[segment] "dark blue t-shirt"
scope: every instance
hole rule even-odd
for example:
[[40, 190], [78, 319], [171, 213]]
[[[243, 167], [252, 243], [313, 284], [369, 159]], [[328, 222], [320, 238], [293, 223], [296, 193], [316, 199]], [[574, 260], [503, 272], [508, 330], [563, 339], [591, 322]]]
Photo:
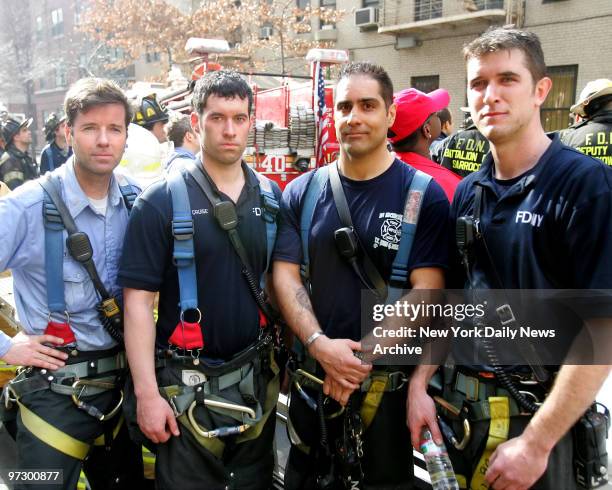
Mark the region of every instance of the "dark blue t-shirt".
[[[334, 231], [342, 227], [335, 205], [329, 181], [325, 185], [315, 208], [309, 238], [309, 249], [312, 290], [311, 299], [316, 316], [324, 332], [331, 338], [350, 338], [357, 341], [361, 338], [360, 306], [362, 285], [353, 269], [338, 253], [334, 239]], [[413, 168], [396, 159], [384, 173], [370, 180], [356, 181], [341, 177], [356, 232], [362, 245], [385, 281], [389, 279], [392, 263], [397, 251], [406, 195], [415, 172]], [[448, 221], [449, 203], [441, 187], [432, 179], [426, 192], [408, 265], [409, 270], [426, 267], [446, 268], [448, 261]], [[312, 177], [312, 172], [292, 181], [284, 191], [281, 207], [281, 223], [274, 254], [274, 260], [299, 264], [302, 260], [302, 246], [300, 236], [300, 216], [306, 190]]]
[[40, 174], [42, 175], [48, 171], [52, 171], [65, 163], [72, 154], [72, 148], [68, 147], [66, 154], [59, 148], [55, 142], [51, 142], [44, 147], [41, 153]]
[[[535, 166], [523, 175], [505, 182], [497, 181], [493, 175], [494, 166], [491, 154], [486, 157], [480, 170], [464, 179], [458, 186], [453, 202], [451, 218], [455, 224], [457, 217], [473, 215], [476, 186], [483, 186], [481, 230], [486, 242], [488, 253], [481, 240], [476, 242], [471, 266], [472, 286], [476, 289], [543, 289], [580, 290], [565, 300], [569, 307], [557, 303], [553, 310], [540, 301], [534, 301], [528, 318], [520, 318], [518, 322], [539, 327], [554, 326], [557, 330], [556, 342], [547, 342], [547, 348], [557, 352], [565, 352], [573, 338], [582, 326], [582, 319], [592, 317], [607, 317], [611, 312], [608, 296], [590, 295], [587, 290], [612, 290], [612, 169], [598, 161], [564, 145], [554, 136], [550, 145]], [[452, 259], [455, 282], [450, 286], [459, 287], [467, 286], [466, 276], [457, 254]], [[455, 359], [461, 359], [461, 353], [455, 352]]]
[[[227, 359], [256, 340], [259, 333], [259, 310], [242, 273], [242, 263], [230, 242], [227, 233], [220, 228], [214, 216], [212, 206], [188, 171], [182, 168], [181, 173], [185, 176], [195, 229], [194, 240], [199, 308], [202, 313], [201, 326], [205, 345], [202, 355], [211, 358]], [[172, 205], [169, 187], [166, 181], [159, 181], [147, 188], [136, 201], [130, 215], [117, 282], [124, 287], [149, 291], [160, 291], [156, 343], [159, 348], [166, 348], [168, 339], [179, 322], [179, 290], [177, 270], [172, 260], [173, 240], [171, 229]], [[266, 231], [262, 208], [258, 178], [245, 167], [246, 183], [235, 206], [238, 216], [238, 232], [245, 249], [252, 273], [258, 281], [266, 266]], [[274, 184], [274, 192], [280, 202], [280, 189]], [[221, 194], [222, 201], [230, 199]]]

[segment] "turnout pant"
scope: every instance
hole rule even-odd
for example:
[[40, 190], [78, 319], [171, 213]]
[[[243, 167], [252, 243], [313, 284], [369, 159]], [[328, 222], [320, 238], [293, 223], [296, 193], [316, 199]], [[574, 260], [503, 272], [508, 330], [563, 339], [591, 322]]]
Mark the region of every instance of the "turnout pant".
[[[490, 400], [494, 397], [503, 399], [508, 401], [509, 428], [507, 440], [521, 435], [531, 419], [531, 415], [524, 414], [510, 393], [502, 387], [499, 381], [493, 378], [485, 378], [476, 373], [455, 371], [453, 375], [447, 374], [443, 398], [457, 408], [467, 407], [471, 429], [471, 438], [466, 448], [460, 451], [456, 450], [451, 443], [446, 443], [455, 473], [464, 477], [468, 488], [475, 472], [485, 473], [486, 463], [478, 470], [480, 460], [485, 451], [491, 425], [490, 414], [495, 411], [491, 408]], [[552, 450], [545, 473], [531, 488], [535, 490], [577, 490], [573, 464], [573, 443], [571, 429]], [[463, 422], [442, 409], [442, 416], [452, 427], [459, 440], [464, 436]], [[543, 400], [545, 396], [543, 389], [532, 385], [520, 386], [523, 393], [532, 392], [537, 399]]]
[[[178, 417], [180, 436], [170, 438], [166, 443], [157, 445], [156, 456], [156, 488], [172, 490], [179, 488], [187, 490], [193, 489], [222, 490], [269, 490], [272, 486], [274, 463], [273, 443], [276, 423], [276, 407], [279, 385], [278, 368], [271, 357], [271, 349], [266, 349], [265, 353], [239, 369], [245, 376], [239, 380], [237, 376], [229, 385], [213, 395], [206, 395], [202, 398], [221, 399], [233, 404], [253, 407], [257, 401], [261, 409], [261, 419], [244, 432], [223, 437], [206, 438], [198, 434], [191, 421], [195, 421], [199, 428], [209, 430], [240, 425], [237, 420], [228, 415], [227, 411], [210, 409], [201, 402], [195, 402], [191, 420], [187, 409]], [[164, 366], [157, 370], [158, 385], [162, 387], [184, 387], [185, 376], [199, 370], [207, 376], [201, 387], [212, 387], [226, 384], [226, 378], [212, 376], [202, 364], [194, 366], [191, 362], [187, 365], [173, 364]], [[251, 382], [254, 389], [252, 393], [243, 392], [244, 386]], [[227, 376], [231, 376], [239, 371], [234, 368]], [[133, 403], [129, 402], [126, 409]]]
[[[94, 446], [93, 441], [106, 432], [110, 434], [117, 428], [121, 414], [117, 415], [107, 423], [102, 423], [76, 406], [70, 396], [58, 394], [48, 390], [25, 394], [20, 401], [28, 409], [59, 430], [78, 440], [93, 445], [84, 461], [67, 455], [42, 441], [24, 426], [21, 409], [17, 416], [17, 469], [22, 470], [56, 470], [61, 469], [63, 474], [63, 484], [31, 484], [23, 483], [14, 487], [21, 490], [68, 489], [76, 489], [82, 467], [92, 490], [107, 489], [126, 489], [144, 488], [141, 448], [130, 441], [125, 423], [121, 423], [119, 430], [110, 445]], [[82, 398], [105, 413], [112, 409], [118, 401], [119, 392], [115, 390], [88, 397]]]
[[[364, 489], [373, 490], [405, 490], [413, 488], [413, 459], [410, 435], [406, 423], [406, 403], [407, 389], [405, 386], [397, 391], [385, 392], [372, 423], [363, 434], [363, 456], [361, 463], [364, 474]], [[317, 413], [307, 405], [292, 384], [291, 400], [289, 408], [289, 417], [292, 427], [302, 443], [298, 446], [292, 443], [285, 473], [285, 490], [317, 489], [316, 481], [318, 473], [317, 463], [320, 459], [320, 426]], [[342, 434], [342, 416], [327, 421], [329, 447], [333, 450]], [[339, 490], [344, 488], [338, 477], [333, 488]], [[317, 397], [316, 392], [305, 388], [316, 401]], [[309, 452], [305, 453], [303, 446], [310, 447]]]

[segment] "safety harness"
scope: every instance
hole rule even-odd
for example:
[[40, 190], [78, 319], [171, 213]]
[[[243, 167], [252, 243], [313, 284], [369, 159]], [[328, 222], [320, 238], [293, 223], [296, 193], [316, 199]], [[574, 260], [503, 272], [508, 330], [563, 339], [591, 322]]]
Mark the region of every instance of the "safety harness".
[[[194, 436], [201, 444], [218, 457], [222, 454], [225, 444], [218, 438], [237, 434], [236, 442], [241, 442], [258, 437], [266, 421], [274, 409], [278, 390], [278, 369], [273, 358], [272, 337], [265, 327], [266, 321], [260, 312], [260, 335], [258, 341], [228, 361], [220, 364], [199, 357], [205, 344], [200, 323], [203, 317], [198, 305], [194, 239], [194, 224], [185, 180], [180, 170], [170, 172], [167, 179], [172, 199], [173, 260], [177, 268], [179, 283], [179, 298], [180, 315], [179, 322], [169, 339], [169, 350], [157, 354], [157, 367], [169, 366], [191, 368], [202, 374], [193, 378], [195, 382], [160, 387], [160, 392], [173, 408], [176, 417]], [[236, 229], [238, 219], [233, 219], [228, 205], [233, 205], [214, 196], [203, 170], [195, 165], [186, 165], [186, 169], [201, 188], [213, 206], [218, 223], [226, 231], [243, 264], [243, 272], [261, 312], [264, 301], [262, 290], [265, 273], [268, 269], [276, 235], [276, 216], [279, 206], [269, 179], [257, 173], [262, 210], [266, 231], [266, 267], [259, 282], [251, 280], [245, 253]], [[270, 368], [276, 376], [268, 384], [263, 397], [258, 395], [256, 378]], [[197, 406], [207, 409], [198, 411], [198, 421], [195, 414]], [[185, 317], [194, 317], [188, 322]], [[230, 214], [221, 216], [220, 212]]]
[[[363, 248], [360, 249], [363, 260], [364, 277], [355, 259], [350, 262], [362, 283], [388, 304], [393, 304], [400, 299], [409, 275], [408, 263], [425, 194], [432, 177], [416, 169], [404, 202], [400, 241], [393, 262], [389, 281], [387, 285]], [[344, 447], [340, 452], [340, 466], [343, 470], [344, 485], [348, 488], [360, 483], [363, 477], [359, 461], [361, 457], [361, 434], [371, 425], [385, 392], [400, 390], [408, 382], [404, 371], [391, 369], [387, 370], [373, 370], [361, 385], [360, 390], [364, 395], [358, 412], [354, 411], [356, 403], [351, 402], [349, 409], [344, 411], [345, 420], [343, 434], [350, 438], [344, 441]], [[341, 182], [336, 161], [315, 171], [306, 191], [300, 218], [300, 230], [303, 258], [300, 270], [303, 281], [308, 291], [312, 290], [310, 281], [311, 277], [309, 247], [309, 236], [315, 210], [326, 184], [330, 183], [338, 213], [344, 228], [340, 230], [348, 236], [345, 242], [359, 244]], [[334, 418], [342, 414], [342, 410], [326, 416], [323, 412], [323, 396], [316, 401], [306, 393], [302, 386], [316, 387], [320, 394], [323, 381], [315, 376], [316, 362], [308, 354], [301, 343], [296, 340], [294, 347], [294, 367], [291, 371], [293, 384], [299, 394], [312, 409], [319, 412], [322, 434], [326, 433], [324, 418]], [[301, 441], [290, 420], [288, 420], [289, 433], [293, 444], [305, 452], [310, 452], [310, 448]], [[332, 476], [333, 468], [327, 474], [320, 477], [322, 486]], [[326, 441], [322, 441], [323, 451], [331, 452], [325, 448]], [[346, 423], [352, 427], [347, 431]]]
[[[12, 404], [18, 404], [21, 419], [25, 427], [39, 439], [59, 451], [79, 460], [85, 459], [92, 444], [81, 441], [59, 430], [24, 405], [20, 400], [25, 395], [46, 390], [62, 395], [70, 396], [76, 406], [101, 422], [106, 423], [113, 420], [120, 411], [124, 392], [120, 392], [119, 400], [109, 412], [104, 413], [83, 399], [116, 388], [118, 378], [126, 370], [127, 364], [124, 352], [115, 350], [117, 352], [105, 352], [100, 358], [74, 362], [52, 372], [31, 367], [19, 370], [17, 376], [5, 387], [4, 402], [7, 409]], [[65, 304], [63, 273], [64, 252], [63, 235], [65, 229], [68, 233], [68, 248], [71, 235], [87, 236], [77, 230], [76, 225], [61, 197], [59, 180], [50, 174], [39, 182], [44, 190], [43, 215], [45, 230], [45, 266], [47, 297], [49, 317], [45, 333], [63, 338], [63, 350], [72, 350], [71, 355], [78, 356], [76, 339], [69, 324], [69, 314]], [[121, 194], [129, 213], [138, 194], [125, 179], [119, 177]], [[89, 257], [90, 264], [86, 269], [97, 289], [104, 301], [114, 300], [106, 291], [99, 278], [93, 260]], [[105, 433], [96, 439], [93, 445], [110, 445], [123, 422], [123, 417], [119, 417], [113, 428], [106, 426]], [[53, 315], [64, 317], [62, 321], [53, 321]], [[91, 252], [81, 247], [80, 252]], [[115, 302], [113, 307], [121, 314]], [[79, 252], [72, 249], [71, 254]], [[87, 246], [91, 247], [87, 237]]]
[[[538, 355], [530, 344], [518, 343], [519, 350], [533, 373], [529, 376], [514, 376], [523, 387], [517, 387], [510, 374], [506, 373], [499, 363], [496, 351], [490, 339], [482, 339], [494, 373], [480, 373], [477, 377], [455, 369], [445, 375], [452, 385], [448, 391], [447, 399], [434, 397], [442, 413], [453, 419], [463, 419], [464, 431], [462, 442], [458, 442], [452, 431], [442, 419], [440, 426], [456, 448], [463, 451], [469, 442], [471, 435], [470, 422], [489, 421], [488, 435], [484, 449], [470, 479], [465, 475], [457, 475], [461, 488], [468, 488], [468, 481], [470, 490], [485, 490], [489, 488], [485, 478], [490, 458], [497, 446], [508, 439], [510, 420], [512, 416], [531, 415], [536, 411], [546, 395], [543, 386], [550, 382], [550, 375], [542, 365]], [[502, 292], [504, 288], [487, 245], [481, 226], [481, 214], [484, 198], [482, 185], [475, 185], [474, 215], [460, 217], [457, 221], [457, 246], [460, 251], [471, 289], [475, 289], [471, 268], [475, 241], [480, 241]], [[502, 304], [492, 306], [494, 313], [488, 316], [488, 320], [504, 326], [515, 324], [517, 320], [504, 293]], [[536, 391], [542, 391], [541, 398], [537, 396]]]

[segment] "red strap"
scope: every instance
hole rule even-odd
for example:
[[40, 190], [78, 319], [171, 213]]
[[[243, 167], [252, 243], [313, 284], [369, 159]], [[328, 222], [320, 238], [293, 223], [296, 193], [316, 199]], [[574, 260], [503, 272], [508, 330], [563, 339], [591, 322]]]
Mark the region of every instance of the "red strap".
[[266, 317], [261, 310], [262, 309], [258, 309], [259, 317], [259, 324], [260, 328], [264, 328], [266, 327], [268, 322]]
[[67, 322], [55, 322], [50, 320], [45, 330], [44, 334], [52, 335], [63, 339], [63, 343], [60, 345], [65, 345], [69, 344], [76, 343], [76, 339], [74, 334]]
[[183, 322], [183, 325], [179, 322], [168, 340], [170, 344], [185, 350], [200, 349], [204, 348], [204, 342], [201, 328], [199, 323], [195, 323]]

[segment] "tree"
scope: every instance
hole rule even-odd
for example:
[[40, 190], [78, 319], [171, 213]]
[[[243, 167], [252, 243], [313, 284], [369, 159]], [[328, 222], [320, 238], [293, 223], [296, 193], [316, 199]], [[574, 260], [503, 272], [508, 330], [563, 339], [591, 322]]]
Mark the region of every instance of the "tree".
[[[281, 71], [285, 72], [287, 59], [303, 56], [311, 47], [327, 47], [329, 43], [303, 39], [300, 35], [311, 31], [311, 19], [322, 20], [329, 23], [338, 21], [344, 13], [326, 8], [313, 8], [297, 9], [293, 0], [204, 0], [196, 11], [186, 14], [162, 0], [90, 0], [89, 8], [84, 14], [81, 29], [90, 40], [123, 49], [124, 58], [114, 63], [114, 67], [127, 66], [147, 52], [165, 52], [167, 66], [188, 61], [188, 56], [184, 51], [185, 42], [190, 37], [224, 38], [233, 45], [232, 56], [226, 58], [222, 64], [245, 70], [251, 70], [265, 65], [265, 55], [280, 50]], [[307, 65], [303, 59], [293, 65], [298, 70]], [[262, 27], [271, 27], [271, 33], [265, 30], [262, 36]]]
[[36, 66], [34, 62], [34, 51], [30, 0], [23, 0], [19, 2], [0, 2], [0, 28], [2, 33], [0, 37], [0, 48], [3, 54], [3, 69], [0, 73], [0, 90], [4, 93], [23, 94], [25, 101], [26, 113], [31, 116], [36, 112], [33, 104], [34, 86], [34, 80], [37, 74]]

